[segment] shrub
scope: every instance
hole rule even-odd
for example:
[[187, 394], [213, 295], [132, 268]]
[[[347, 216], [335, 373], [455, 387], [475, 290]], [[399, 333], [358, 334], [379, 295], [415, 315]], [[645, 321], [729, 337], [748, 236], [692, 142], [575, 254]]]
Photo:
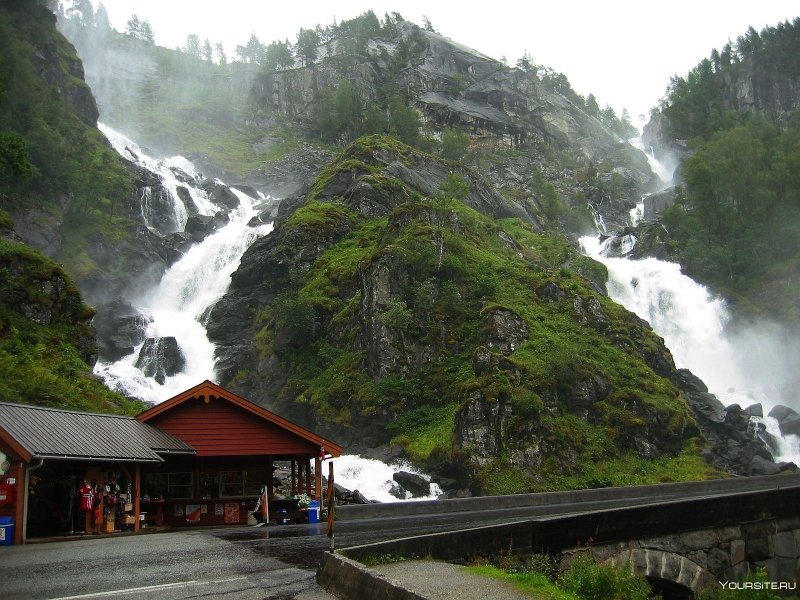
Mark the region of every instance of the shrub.
[[633, 575], [627, 566], [621, 567], [599, 563], [591, 555], [579, 555], [574, 557], [568, 568], [559, 578], [559, 586], [585, 600], [647, 600], [652, 598], [652, 592], [647, 582], [644, 578]]

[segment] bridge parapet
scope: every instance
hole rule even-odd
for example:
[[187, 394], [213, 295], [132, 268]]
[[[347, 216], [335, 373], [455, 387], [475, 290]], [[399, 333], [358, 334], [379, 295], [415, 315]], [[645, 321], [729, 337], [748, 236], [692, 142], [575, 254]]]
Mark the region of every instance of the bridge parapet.
[[348, 548], [341, 552], [352, 559], [386, 555], [427, 557], [449, 561], [516, 551], [548, 553], [568, 557], [578, 551], [591, 551], [600, 559], [631, 565], [636, 573], [694, 592], [719, 580], [735, 581], [758, 566], [765, 567], [771, 580], [778, 582], [797, 582], [800, 577], [800, 487], [795, 478], [773, 479], [773, 488], [737, 493], [726, 490], [704, 496], [648, 502], [643, 498], [639, 505], [534, 518], [516, 522], [409, 537]]

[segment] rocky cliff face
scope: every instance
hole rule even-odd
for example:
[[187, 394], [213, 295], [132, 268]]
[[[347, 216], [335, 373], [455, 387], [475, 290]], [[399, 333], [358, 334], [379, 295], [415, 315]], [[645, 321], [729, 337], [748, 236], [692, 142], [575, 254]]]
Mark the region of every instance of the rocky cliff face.
[[500, 491], [510, 477], [517, 489], [541, 489], [561, 485], [586, 485], [596, 465], [630, 453], [645, 461], [678, 455], [688, 439], [700, 433], [680, 391], [669, 381], [675, 370], [669, 353], [647, 325], [597, 292], [597, 283], [605, 280], [604, 270], [561, 239], [541, 232], [535, 203], [514, 203], [491, 191], [479, 177], [384, 137], [359, 139], [338, 158], [305, 193], [283, 204], [275, 231], [248, 249], [225, 297], [211, 310], [208, 332], [217, 345], [223, 383], [345, 443], [353, 450], [394, 441], [456, 487], [467, 485], [480, 492]]
[[[476, 51], [408, 22], [399, 22], [394, 37], [368, 40], [364, 54], [342, 69], [342, 40], [334, 40], [324, 49], [325, 59], [307, 67], [257, 75], [251, 93], [254, 104], [263, 112], [299, 122], [311, 128], [320, 90], [334, 89], [345, 80], [351, 82], [364, 103], [379, 104], [387, 88], [405, 91], [434, 138], [448, 127], [469, 133], [474, 147], [521, 150], [519, 154], [485, 164], [478, 160], [474, 165], [484, 177], [501, 187], [505, 185], [531, 192], [531, 184], [526, 179], [533, 169], [539, 169], [567, 195], [585, 197], [613, 225], [626, 223], [628, 213], [640, 196], [657, 183], [643, 155], [579, 107], [568, 93], [542, 81], [536, 74], [509, 67]], [[617, 189], [610, 193], [584, 183], [570, 187], [563, 184], [579, 169], [585, 169], [608, 183], [613, 179]], [[552, 157], [567, 151], [578, 164], [564, 170], [564, 161]]]

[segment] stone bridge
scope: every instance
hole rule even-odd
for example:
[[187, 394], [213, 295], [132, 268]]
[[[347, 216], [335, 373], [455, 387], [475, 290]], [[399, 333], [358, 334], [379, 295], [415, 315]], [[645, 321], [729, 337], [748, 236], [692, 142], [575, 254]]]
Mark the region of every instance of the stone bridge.
[[[769, 488], [753, 489], [753, 480], [740, 480], [744, 491], [736, 492], [736, 481], [726, 483], [724, 493], [711, 486], [706, 495], [694, 488], [693, 497], [659, 499], [654, 485], [651, 499], [643, 497], [633, 505], [582, 512], [574, 503], [566, 504], [563, 512], [506, 523], [414, 536], [351, 547], [340, 551], [342, 556], [357, 560], [369, 556], [395, 555], [409, 557], [427, 557], [447, 561], [460, 561], [474, 557], [519, 552], [543, 552], [558, 556], [566, 563], [578, 552], [590, 552], [600, 561], [629, 565], [635, 573], [645, 576], [665, 598], [691, 598], [694, 593], [708, 586], [718, 586], [720, 581], [740, 581], [746, 575], [760, 568], [765, 569], [768, 580], [792, 589], [800, 579], [800, 479], [796, 476], [777, 476], [764, 481], [772, 481]], [[326, 562], [335, 561], [335, 555], [327, 555], [318, 574], [322, 585], [335, 588], [335, 582], [325, 580], [337, 570], [329, 567], [326, 574]], [[616, 490], [593, 490], [573, 493], [591, 497], [622, 494]], [[418, 506], [405, 509], [398, 505], [393, 512], [411, 511], [414, 519], [423, 519]], [[378, 507], [363, 511], [387, 511]], [[504, 502], [512, 502], [514, 497], [504, 497]], [[486, 503], [488, 499], [474, 499]]]
[[739, 582], [748, 574], [760, 568], [766, 571], [768, 580], [785, 584], [788, 589], [800, 579], [800, 516], [776, 519], [765, 519], [744, 524], [703, 529], [588, 546], [564, 551], [561, 555], [565, 561], [577, 552], [591, 552], [599, 561], [622, 565], [629, 564], [633, 572], [646, 577], [656, 589], [664, 592], [665, 597], [676, 598], [688, 597], [704, 588], [717, 585], [721, 582]]

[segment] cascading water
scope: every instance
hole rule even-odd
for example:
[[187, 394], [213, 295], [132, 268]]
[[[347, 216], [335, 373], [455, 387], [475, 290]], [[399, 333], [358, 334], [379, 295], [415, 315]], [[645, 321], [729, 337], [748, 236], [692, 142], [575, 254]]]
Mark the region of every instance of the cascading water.
[[[760, 403], [768, 410], [782, 401], [782, 397], [774, 385], [775, 377], [768, 369], [758, 372], [750, 366], [753, 356], [750, 348], [737, 346], [742, 340], [730, 336], [725, 328], [732, 319], [724, 301], [713, 296], [708, 289], [682, 274], [680, 265], [651, 258], [636, 260], [605, 255], [611, 239], [601, 242], [599, 237], [586, 236], [580, 240], [584, 253], [606, 265], [609, 276], [607, 286], [610, 297], [650, 323], [656, 333], [663, 337], [679, 368], [688, 368], [705, 382], [710, 392], [714, 394], [726, 405], [737, 403], [743, 406]], [[769, 433], [776, 435], [779, 444], [777, 461], [793, 461], [800, 466], [800, 441], [797, 436], [780, 437], [777, 421], [766, 416], [763, 420]], [[619, 248], [622, 254], [629, 252], [635, 242], [634, 238], [622, 240]], [[663, 172], [671, 179], [670, 170], [659, 163], [659, 168], [654, 170], [660, 177]], [[639, 211], [632, 211], [632, 220], [635, 226], [634, 212], [640, 216]]]
[[429, 483], [430, 494], [412, 498], [409, 492], [403, 492], [393, 480], [393, 474], [401, 470], [419, 475], [426, 479], [430, 479], [407, 463], [400, 463], [393, 465], [388, 465], [378, 460], [364, 458], [353, 455], [344, 455], [333, 460], [336, 469], [335, 482], [350, 490], [357, 490], [368, 499], [380, 502], [396, 502], [400, 500], [427, 500], [434, 499], [443, 492], [436, 483]]
[[663, 162], [659, 161], [656, 157], [652, 147], [646, 148], [643, 141], [642, 136], [637, 136], [627, 140], [631, 145], [645, 154], [651, 169], [661, 182], [663, 187], [667, 187], [673, 180], [673, 175], [678, 163], [677, 159], [671, 158], [667, 161]]
[[[190, 211], [205, 215], [212, 215], [219, 211], [219, 207], [210, 202], [206, 193], [194, 185], [199, 182], [200, 176], [191, 162], [181, 156], [174, 156], [161, 160], [157, 160], [149, 156], [134, 142], [125, 136], [102, 123], [98, 123], [98, 127], [109, 140], [118, 153], [154, 174], [159, 181], [158, 187], [149, 186], [143, 187], [141, 201], [143, 218], [148, 228], [162, 234], [183, 231]], [[183, 199], [188, 194], [193, 206], [187, 207]], [[168, 209], [170, 214], [163, 214], [164, 207]]]
[[[239, 206], [228, 213], [229, 223], [193, 246], [165, 272], [159, 284], [153, 289], [144, 291], [133, 303], [149, 321], [146, 336], [150, 339], [175, 339], [183, 359], [183, 367], [175, 374], [163, 378], [163, 384], [146, 375], [139, 360], [141, 345], [131, 354], [114, 363], [99, 362], [95, 370], [109, 386], [126, 394], [154, 403], [160, 402], [206, 379], [214, 380], [214, 345], [208, 340], [202, 320], [210, 307], [224, 294], [245, 250], [259, 237], [268, 234], [273, 224], [250, 226], [249, 222], [256, 214], [256, 205], [263, 201], [249, 196], [238, 190], [230, 189], [239, 201]], [[158, 161], [148, 156], [134, 143], [118, 132], [103, 125], [102, 129], [119, 153], [159, 176], [163, 187], [174, 206], [182, 206], [172, 211], [181, 231], [185, 225], [188, 211], [177, 189], [182, 187], [194, 203], [192, 210], [200, 214], [212, 215], [221, 209], [208, 200], [207, 194], [198, 187], [200, 179], [192, 164], [180, 156]], [[148, 223], [153, 228], [159, 231], [158, 224]]]

